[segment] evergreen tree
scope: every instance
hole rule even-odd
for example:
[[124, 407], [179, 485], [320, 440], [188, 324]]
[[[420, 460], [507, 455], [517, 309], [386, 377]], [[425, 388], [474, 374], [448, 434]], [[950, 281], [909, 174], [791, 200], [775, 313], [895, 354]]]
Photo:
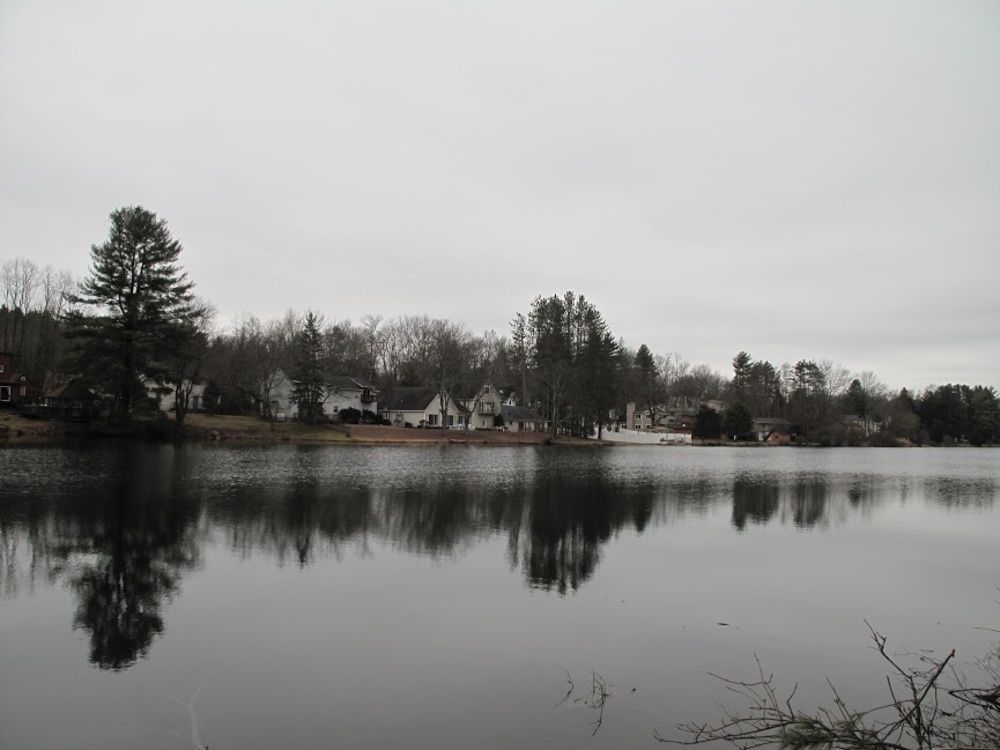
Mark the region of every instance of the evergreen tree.
[[859, 379], [855, 378], [851, 383], [844, 399], [844, 406], [847, 413], [862, 416], [866, 413], [866, 395]]
[[578, 379], [579, 390], [577, 402], [584, 423], [583, 435], [590, 435], [592, 425], [596, 425], [600, 437], [610, 411], [614, 407], [617, 394], [620, 374], [618, 370], [619, 358], [618, 344], [597, 309], [585, 302], [581, 296], [580, 301], [586, 306], [583, 315], [583, 322], [586, 330], [583, 345], [576, 358], [580, 375]]
[[795, 365], [791, 375], [791, 392], [789, 400], [789, 416], [798, 429], [800, 435], [812, 437], [827, 421], [828, 404], [826, 379], [821, 367], [812, 360], [800, 360]]
[[741, 402], [737, 402], [726, 410], [724, 420], [724, 427], [726, 435], [733, 440], [749, 435], [753, 430], [753, 418], [748, 408]]
[[991, 387], [979, 385], [974, 387], [962, 386], [964, 399], [966, 406], [968, 423], [966, 437], [972, 445], [977, 446], [1000, 443], [1000, 401], [995, 390]]
[[662, 407], [667, 395], [664, 379], [652, 353], [646, 345], [641, 344], [634, 357], [632, 377], [635, 399], [639, 407], [649, 411], [653, 425], [658, 425], [662, 416]]
[[745, 387], [745, 401], [753, 414], [757, 416], [774, 416], [780, 404], [780, 392], [778, 375], [772, 364], [767, 361], [758, 361], [750, 364], [748, 381]]
[[528, 316], [528, 328], [530, 344], [530, 364], [539, 392], [539, 400], [550, 423], [550, 431], [555, 435], [565, 408], [569, 406], [569, 398], [575, 375], [572, 358], [572, 328], [570, 324], [576, 297], [568, 291], [562, 298], [555, 295], [548, 298], [539, 297], [534, 300]]
[[125, 207], [110, 213], [111, 227], [107, 241], [91, 248], [91, 269], [72, 301], [77, 307], [66, 316], [68, 338], [76, 342], [75, 355], [78, 369], [98, 385], [107, 387], [114, 396], [113, 416], [126, 420], [130, 417], [136, 396], [144, 395], [146, 382], [164, 383], [169, 374], [165, 363], [171, 352], [184, 338], [181, 331], [193, 314], [192, 285], [177, 263], [182, 247], [171, 236], [165, 221], [141, 207]]
[[716, 439], [720, 438], [722, 431], [722, 421], [718, 412], [706, 406], [702, 406], [697, 414], [692, 437], [699, 439]]
[[887, 434], [892, 438], [916, 441], [920, 439], [921, 423], [914, 410], [914, 400], [904, 387], [896, 398], [891, 399], [887, 407]]
[[324, 374], [322, 364], [323, 348], [322, 335], [319, 328], [319, 321], [315, 313], [311, 311], [306, 314], [303, 329], [296, 335], [295, 348], [295, 370], [292, 400], [297, 404], [299, 420], [312, 425], [322, 420], [325, 394]]
[[733, 389], [737, 399], [742, 399], [751, 380], [751, 370], [753, 363], [751, 356], [746, 351], [740, 351], [734, 358], [732, 362], [734, 374], [732, 382]]

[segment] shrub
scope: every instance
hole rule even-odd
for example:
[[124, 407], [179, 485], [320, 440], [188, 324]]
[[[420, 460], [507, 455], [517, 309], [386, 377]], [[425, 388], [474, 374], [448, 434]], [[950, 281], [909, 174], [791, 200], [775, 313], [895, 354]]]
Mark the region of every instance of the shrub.
[[348, 408], [341, 409], [338, 414], [340, 421], [344, 423], [355, 424], [360, 424], [362, 417], [362, 412], [359, 410], [352, 407], [346, 407]]

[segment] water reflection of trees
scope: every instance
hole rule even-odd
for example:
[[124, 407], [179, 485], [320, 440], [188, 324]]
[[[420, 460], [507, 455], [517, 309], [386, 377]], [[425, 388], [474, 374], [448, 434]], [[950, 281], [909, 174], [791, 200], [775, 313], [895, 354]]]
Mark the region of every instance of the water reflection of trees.
[[577, 588], [592, 575], [599, 559], [599, 548], [625, 525], [642, 532], [652, 517], [656, 498], [651, 482], [636, 487], [607, 481], [597, 470], [572, 477], [556, 472], [541, 471], [526, 479], [514, 478], [489, 486], [459, 481], [415, 480], [407, 484], [378, 488], [298, 479], [289, 485], [266, 487], [241, 501], [212, 509], [212, 523], [225, 527], [228, 543], [243, 556], [266, 550], [282, 562], [291, 559], [303, 566], [319, 556], [342, 555], [349, 546], [368, 552], [374, 540], [404, 551], [434, 557], [453, 557], [483, 538], [506, 534], [511, 563], [522, 566], [526, 580], [533, 586], [565, 592]]
[[51, 486], [0, 498], [0, 572], [7, 595], [15, 595], [18, 580], [66, 581], [78, 600], [73, 625], [89, 634], [91, 662], [104, 669], [123, 669], [146, 655], [164, 626], [164, 606], [179, 590], [182, 576], [197, 564], [201, 546], [219, 540], [242, 557], [263, 554], [301, 567], [351, 550], [367, 556], [380, 544], [413, 554], [444, 558], [458, 555], [486, 538], [504, 538], [509, 561], [530, 586], [563, 594], [579, 589], [596, 573], [606, 544], [623, 531], [639, 534], [693, 514], [708, 514], [731, 503], [731, 524], [739, 531], [778, 521], [809, 529], [873, 507], [887, 496], [900, 498], [918, 490], [928, 498], [951, 505], [992, 503], [997, 490], [994, 481], [842, 475], [741, 472], [734, 476], [706, 471], [672, 475], [650, 469], [621, 472], [605, 452], [566, 459], [565, 454], [538, 452], [525, 470], [490, 471], [486, 480], [474, 470], [439, 474], [431, 470], [390, 476], [370, 466], [330, 474], [315, 454], [293, 451], [272, 461], [266, 471], [220, 470], [220, 457], [207, 451], [142, 446], [101, 452], [102, 471], [61, 482], [56, 471]]
[[25, 578], [32, 586], [37, 576], [68, 582], [78, 601], [72, 625], [88, 633], [91, 662], [103, 669], [121, 670], [147, 654], [155, 637], [164, 631], [163, 606], [178, 590], [181, 574], [196, 563], [198, 553], [197, 526], [198, 508], [189, 495], [169, 478], [180, 475], [176, 465], [182, 455], [169, 450], [153, 453], [141, 450], [116, 454], [109, 469], [110, 482], [76, 485], [72, 496], [44, 493], [37, 496], [22, 495], [0, 505], [0, 532], [4, 539], [28, 540], [26, 576], [17, 570], [18, 552], [13, 550], [5, 562], [5, 570], [12, 579]]
[[952, 476], [936, 477], [930, 482], [932, 498], [942, 504], [951, 507], [987, 507], [993, 504], [997, 492], [997, 488], [994, 482], [985, 478], [972, 479]]
[[928, 500], [951, 507], [989, 507], [994, 501], [998, 490], [996, 482], [987, 478], [937, 477], [888, 477], [876, 475], [837, 476], [834, 482], [825, 474], [805, 473], [792, 475], [741, 473], [732, 482], [732, 524], [738, 531], [744, 531], [751, 525], [765, 525], [776, 519], [803, 528], [829, 525], [836, 520], [841, 520], [851, 511], [865, 513], [887, 497], [903, 501], [915, 493], [921, 493]]
[[733, 498], [732, 525], [739, 530], [744, 530], [749, 523], [763, 524], [768, 522], [778, 510], [780, 502], [779, 485], [777, 481], [769, 481], [764, 478], [754, 476], [740, 475], [734, 481], [732, 491]]
[[542, 472], [518, 494], [525, 505], [517, 516], [517, 524], [509, 529], [509, 546], [512, 563], [521, 565], [527, 581], [533, 586], [563, 593], [576, 589], [593, 575], [599, 561], [602, 546], [622, 528], [629, 526], [642, 533], [651, 517], [655, 500], [653, 485], [645, 482], [630, 484], [607, 480], [600, 466], [572, 476]]
[[847, 484], [833, 485], [825, 475], [807, 473], [789, 476], [744, 473], [737, 476], [732, 485], [732, 524], [738, 531], [744, 531], [751, 525], [764, 525], [776, 518], [802, 528], [830, 525], [835, 515], [842, 516], [846, 507], [865, 510], [873, 505], [879, 495], [879, 481], [872, 477], [854, 477]]

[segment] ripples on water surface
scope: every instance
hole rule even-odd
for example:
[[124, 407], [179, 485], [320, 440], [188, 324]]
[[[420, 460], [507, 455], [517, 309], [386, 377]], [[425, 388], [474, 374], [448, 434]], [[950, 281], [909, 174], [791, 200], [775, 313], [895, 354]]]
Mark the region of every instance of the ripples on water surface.
[[[755, 651], [780, 678], [800, 682], [804, 706], [825, 697], [825, 676], [859, 703], [879, 695], [881, 667], [868, 651], [865, 617], [905, 648], [949, 649], [970, 660], [985, 649], [1000, 616], [996, 586], [1000, 585], [1000, 454], [995, 450], [422, 448], [158, 446], [0, 449], [0, 748], [183, 748], [191, 733], [186, 704], [196, 692], [200, 737], [213, 748], [343, 747], [652, 747], [652, 727], [665, 732], [679, 720], [713, 718], [721, 693], [705, 672], [747, 676]], [[559, 702], [565, 688], [565, 669], [582, 683], [596, 670], [615, 686], [601, 731], [591, 739], [593, 712]]]

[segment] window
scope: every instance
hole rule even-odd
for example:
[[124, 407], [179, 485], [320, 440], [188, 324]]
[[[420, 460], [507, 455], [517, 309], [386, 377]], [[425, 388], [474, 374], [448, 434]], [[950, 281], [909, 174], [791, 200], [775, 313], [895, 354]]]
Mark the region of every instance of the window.
[[454, 415], [447, 415], [447, 426], [450, 426], [449, 427], [454, 425]]
[[434, 414], [430, 414], [427, 418], [427, 425], [434, 426], [438, 424], [438, 415]]
[[11, 399], [9, 386], [0, 386], [0, 402], [9, 402]]
[[26, 394], [26, 386], [22, 385], [21, 387], [20, 385], [20, 396], [25, 398]]

